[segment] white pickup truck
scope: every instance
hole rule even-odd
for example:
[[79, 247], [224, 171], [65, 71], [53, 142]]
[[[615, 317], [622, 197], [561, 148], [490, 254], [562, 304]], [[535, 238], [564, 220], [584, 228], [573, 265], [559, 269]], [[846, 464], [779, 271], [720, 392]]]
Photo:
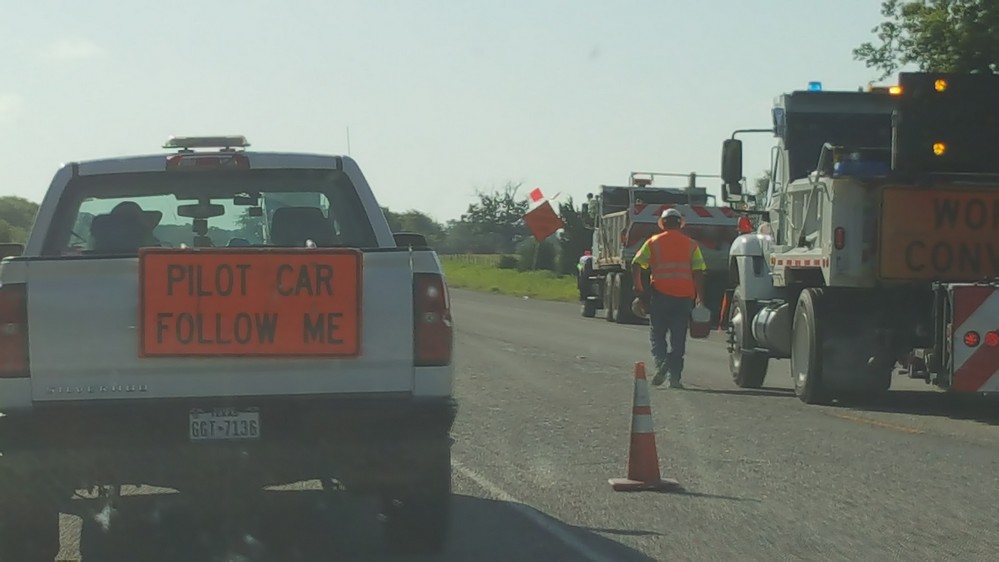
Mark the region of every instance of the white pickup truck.
[[451, 488], [450, 433], [457, 409], [453, 396], [453, 333], [448, 292], [437, 255], [415, 236], [394, 235], [357, 164], [349, 157], [248, 151], [245, 137], [175, 137], [165, 145], [169, 153], [68, 163], [56, 172], [21, 255], [5, 258], [0, 270], [0, 561], [52, 560], [58, 550], [57, 515], [77, 489], [98, 489], [112, 506], [122, 485], [143, 484], [177, 489], [210, 511], [228, 498], [275, 484], [317, 479], [327, 486], [382, 497], [386, 541], [406, 551], [439, 550], [446, 536]]

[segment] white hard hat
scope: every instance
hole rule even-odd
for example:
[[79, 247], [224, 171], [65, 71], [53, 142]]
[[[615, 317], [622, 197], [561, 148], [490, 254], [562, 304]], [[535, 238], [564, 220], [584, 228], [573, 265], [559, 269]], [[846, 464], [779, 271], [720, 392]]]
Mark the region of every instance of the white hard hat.
[[682, 213], [678, 209], [674, 208], [669, 208], [662, 213], [661, 218], [664, 219], [668, 217], [672, 217], [683, 218]]

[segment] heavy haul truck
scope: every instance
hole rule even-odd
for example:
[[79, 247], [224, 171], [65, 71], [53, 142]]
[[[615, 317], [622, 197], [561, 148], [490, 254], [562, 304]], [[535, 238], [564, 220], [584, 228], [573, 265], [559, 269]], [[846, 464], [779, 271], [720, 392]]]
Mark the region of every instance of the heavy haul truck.
[[[772, 113], [772, 132], [778, 141], [772, 152], [772, 180], [765, 202], [765, 217], [756, 232], [739, 236], [730, 247], [729, 269], [735, 288], [729, 293], [725, 313], [731, 373], [738, 387], [761, 387], [771, 359], [788, 358], [796, 396], [808, 404], [846, 398], [866, 398], [889, 389], [896, 368], [951, 392], [978, 393], [999, 391], [999, 76], [978, 74], [901, 73], [897, 86], [853, 92], [822, 91], [820, 84], [776, 98]], [[725, 140], [722, 151], [723, 198], [731, 203], [743, 200], [741, 133], [761, 131], [748, 129]]]
[[[697, 186], [698, 175], [663, 172], [631, 172], [627, 186], [600, 186], [599, 196], [594, 200], [593, 263], [582, 308], [583, 317], [593, 317], [598, 309], [606, 309], [606, 320], [619, 323], [644, 323], [648, 321], [633, 315], [631, 308], [632, 299], [631, 261], [646, 239], [660, 232], [657, 220], [667, 208], [677, 208], [684, 217], [683, 232], [698, 242], [707, 265], [704, 303], [713, 312], [716, 326], [724, 294], [728, 287], [727, 262], [731, 243], [740, 233], [751, 231], [750, 221], [727, 206], [718, 206], [706, 188]], [[682, 177], [687, 180], [687, 187], [662, 187], [652, 185], [656, 176]]]

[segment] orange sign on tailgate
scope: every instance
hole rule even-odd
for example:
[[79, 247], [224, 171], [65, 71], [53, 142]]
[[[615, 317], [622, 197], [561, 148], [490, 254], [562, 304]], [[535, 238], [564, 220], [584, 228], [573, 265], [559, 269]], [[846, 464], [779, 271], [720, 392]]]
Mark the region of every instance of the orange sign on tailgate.
[[972, 281], [999, 276], [999, 187], [988, 190], [969, 190], [961, 187], [929, 189], [921, 188], [888, 187], [883, 194], [880, 253], [880, 273], [882, 278], [905, 280], [915, 279], [957, 281]]
[[344, 249], [259, 250], [255, 249], [181, 249], [147, 248], [140, 252], [140, 354], [145, 357], [168, 356], [357, 356], [360, 352], [362, 255], [359, 251]]

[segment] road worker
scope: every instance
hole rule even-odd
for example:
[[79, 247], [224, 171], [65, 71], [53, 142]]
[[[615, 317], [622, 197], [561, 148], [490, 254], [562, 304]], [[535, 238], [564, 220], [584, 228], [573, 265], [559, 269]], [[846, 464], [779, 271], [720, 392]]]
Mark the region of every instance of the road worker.
[[[681, 232], [683, 216], [675, 207], [664, 211], [659, 219], [658, 224], [662, 232], [649, 238], [638, 251], [632, 263], [632, 275], [635, 293], [646, 301], [650, 323], [651, 350], [656, 366], [652, 383], [659, 387], [669, 376], [669, 388], [683, 388], [681, 378], [684, 365], [685, 345], [693, 304], [702, 305], [704, 290], [704, 273], [706, 266], [700, 249], [696, 242]], [[650, 269], [651, 288], [644, 287], [641, 274], [643, 269]], [[667, 353], [667, 337], [670, 348]]]
[[591, 250], [587, 249], [580, 258], [577, 264], [577, 285], [579, 293], [579, 300], [584, 302], [587, 296], [588, 280], [592, 273], [593, 269], [593, 258]]

